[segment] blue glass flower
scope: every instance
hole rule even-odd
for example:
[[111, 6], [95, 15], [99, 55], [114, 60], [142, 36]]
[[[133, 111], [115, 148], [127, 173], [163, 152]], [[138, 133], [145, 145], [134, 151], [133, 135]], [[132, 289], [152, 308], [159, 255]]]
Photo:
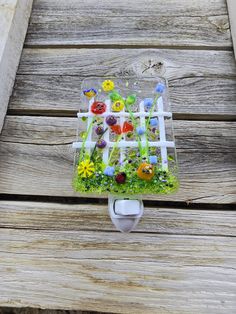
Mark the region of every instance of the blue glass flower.
[[136, 131], [138, 135], [143, 135], [144, 134], [146, 130], [145, 131], [145, 127], [141, 126], [140, 126], [136, 128]]
[[153, 104], [153, 99], [151, 98], [146, 98], [142, 101], [144, 102], [144, 106], [145, 110], [148, 110], [146, 111], [150, 110]]
[[158, 125], [158, 119], [156, 118], [151, 118], [150, 121], [150, 125], [153, 126], [153, 127]]
[[107, 166], [104, 171], [104, 174], [108, 176], [113, 176], [115, 171], [114, 167], [110, 166]]
[[91, 89], [83, 90], [83, 94], [88, 98], [90, 99], [91, 98], [96, 96], [97, 92], [97, 90], [93, 88], [89, 88]]
[[158, 93], [162, 94], [164, 91], [166, 87], [165, 86], [163, 83], [158, 83], [156, 86], [155, 91]]
[[149, 157], [149, 160], [151, 164], [157, 164], [157, 156], [153, 155]]

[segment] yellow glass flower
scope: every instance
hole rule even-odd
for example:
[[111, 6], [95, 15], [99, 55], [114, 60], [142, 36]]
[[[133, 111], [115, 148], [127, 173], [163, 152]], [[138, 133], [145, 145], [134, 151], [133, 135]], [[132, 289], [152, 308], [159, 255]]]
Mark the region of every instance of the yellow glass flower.
[[112, 110], [117, 112], [121, 111], [124, 107], [124, 101], [122, 100], [119, 100], [115, 101], [112, 105]]
[[78, 172], [79, 175], [83, 178], [89, 177], [93, 174], [95, 170], [94, 165], [93, 161], [92, 163], [88, 158], [87, 160], [83, 161], [80, 162], [77, 168]]
[[108, 92], [114, 89], [115, 84], [114, 83], [112, 80], [105, 80], [104, 82], [103, 80], [102, 87], [105, 92]]

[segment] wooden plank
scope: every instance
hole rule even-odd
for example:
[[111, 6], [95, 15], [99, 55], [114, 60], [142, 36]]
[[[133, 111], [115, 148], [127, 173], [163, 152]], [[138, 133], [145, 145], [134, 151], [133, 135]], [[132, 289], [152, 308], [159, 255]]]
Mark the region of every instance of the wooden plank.
[[[1, 172], [0, 185], [0, 192], [8, 194], [42, 195], [57, 196], [65, 196], [84, 197], [81, 194], [73, 192], [71, 185], [72, 177], [73, 153], [70, 145], [40, 145], [1, 143], [0, 157], [1, 161], [0, 168]], [[235, 188], [234, 184], [235, 172], [235, 157], [234, 153], [205, 153], [202, 151], [179, 151], [178, 152], [179, 159], [181, 188], [178, 192], [172, 195], [146, 195], [144, 199], [151, 199], [200, 203], [235, 203]], [[98, 198], [98, 194], [89, 196]]]
[[[175, 118], [181, 119], [182, 118], [220, 119], [227, 120], [236, 118], [236, 78], [229, 78], [192, 77], [188, 78], [176, 79], [169, 81], [169, 90], [171, 102], [171, 108]], [[30, 75], [17, 75], [15, 86], [9, 109], [11, 113], [17, 114], [66, 115], [71, 115], [75, 116], [76, 112], [81, 108], [81, 92], [80, 88], [82, 78], [80, 76]]]
[[[67, 204], [38, 202], [22, 201], [2, 201], [0, 203], [0, 228], [15, 228], [43, 230], [94, 231], [114, 231], [115, 227], [112, 224], [108, 214], [108, 209], [106, 205], [92, 203], [89, 201], [84, 204]], [[143, 232], [164, 234], [201, 235], [236, 236], [236, 231], [235, 227], [236, 219], [235, 211], [223, 210], [208, 210], [204, 209], [200, 210], [192, 210], [181, 208], [162, 208], [157, 205], [154, 207], [145, 206], [144, 215], [134, 232]]]
[[[1, 139], [0, 152], [0, 193], [15, 194], [49, 195], [68, 196], [81, 196], [72, 191], [71, 185], [73, 161], [73, 151], [70, 143], [75, 139], [76, 119], [72, 118], [44, 117], [8, 117]], [[147, 196], [147, 199], [170, 200], [201, 203], [230, 203], [235, 202], [235, 189], [234, 185], [235, 171], [235, 122], [185, 121], [175, 121], [174, 125], [180, 172], [181, 188], [177, 194], [165, 196]]]
[[79, 49], [23, 49], [22, 57], [17, 74], [64, 75], [77, 75], [82, 77], [95, 76], [139, 76], [164, 76], [171, 81], [173, 79], [200, 76], [223, 77], [236, 77], [236, 67], [232, 51], [200, 50], [160, 49], [89, 49], [83, 48]]
[[0, 31], [1, 35], [0, 44], [0, 112], [0, 133], [2, 128], [10, 96], [11, 94], [18, 65], [20, 57], [27, 28], [33, 0], [0, 0]]
[[176, 46], [187, 47], [191, 46], [200, 47], [232, 47], [230, 37], [229, 24], [226, 4], [224, 0], [205, 1], [205, 0], [192, 1], [184, 0], [174, 0], [160, 1], [152, 0], [147, 3], [141, 0], [127, 2], [126, 0], [117, 1], [105, 0], [98, 4], [93, 0], [89, 0], [85, 2], [81, 0], [58, 1], [36, 0], [34, 4], [31, 20], [26, 41], [27, 45], [98, 45], [133, 46], [137, 45], [148, 46]]
[[[78, 122], [77, 118], [61, 117], [14, 116], [13, 116], [7, 115], [6, 122], [0, 138], [1, 142], [16, 144], [22, 144], [63, 145], [71, 144], [75, 139], [78, 126]], [[221, 148], [221, 152], [230, 153], [234, 153], [236, 146], [236, 122], [200, 121], [177, 120], [173, 121], [176, 144], [177, 149], [181, 151], [186, 150], [214, 153], [218, 153]], [[79, 124], [79, 132], [83, 130], [83, 126]]]
[[5, 306], [25, 306], [47, 308], [92, 310], [125, 313], [162, 313], [197, 314], [213, 313], [224, 314], [233, 313], [236, 306], [236, 300], [235, 239], [230, 237], [160, 235], [142, 234], [133, 233], [128, 236], [120, 233], [85, 231], [58, 231], [22, 230], [0, 229], [1, 251], [1, 266], [0, 305]]
[[24, 49], [12, 98], [10, 104], [10, 110], [15, 113], [48, 114], [72, 115], [79, 108], [80, 100], [80, 88], [81, 80], [88, 76], [96, 75], [101, 76], [164, 76], [169, 80], [172, 108], [177, 118], [186, 117], [196, 118], [223, 119], [234, 119], [236, 110], [234, 105], [236, 100], [235, 89], [236, 68], [232, 52], [220, 51], [199, 51], [144, 49], [107, 49], [105, 54], [103, 49]]
[[234, 0], [227, 0], [228, 11], [230, 23], [230, 27], [231, 35], [233, 43], [235, 56], [236, 59], [236, 4]]

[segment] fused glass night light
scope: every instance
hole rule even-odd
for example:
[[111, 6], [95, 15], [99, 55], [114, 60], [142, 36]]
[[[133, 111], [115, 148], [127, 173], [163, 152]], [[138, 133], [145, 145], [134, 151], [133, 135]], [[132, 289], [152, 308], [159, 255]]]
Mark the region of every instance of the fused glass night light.
[[161, 78], [101, 78], [93, 77], [84, 80], [82, 84], [81, 99], [79, 106], [78, 119], [78, 132], [77, 141], [72, 144], [75, 150], [75, 167], [73, 181], [74, 188], [77, 192], [102, 194], [123, 195], [163, 194], [173, 193], [178, 187], [177, 168], [174, 138], [172, 124], [172, 114], [169, 108], [169, 103], [167, 82]]

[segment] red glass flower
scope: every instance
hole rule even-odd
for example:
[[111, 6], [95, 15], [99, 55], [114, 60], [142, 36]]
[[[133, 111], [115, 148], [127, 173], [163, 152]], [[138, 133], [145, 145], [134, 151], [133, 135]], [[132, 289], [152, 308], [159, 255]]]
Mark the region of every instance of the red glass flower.
[[118, 135], [120, 135], [122, 133], [120, 125], [112, 125], [111, 128], [112, 131]]
[[121, 184], [125, 183], [126, 179], [126, 173], [122, 172], [118, 173], [115, 177], [116, 182], [119, 184]]
[[134, 128], [132, 124], [126, 121], [125, 121], [123, 125], [123, 133], [132, 132]]
[[106, 104], [102, 102], [96, 101], [92, 104], [91, 108], [91, 112], [95, 114], [103, 114], [106, 110]]
[[133, 125], [129, 122], [125, 121], [122, 128], [121, 127], [121, 126], [116, 124], [111, 126], [111, 130], [115, 133], [119, 135], [123, 133], [125, 133], [132, 132], [134, 129]]

